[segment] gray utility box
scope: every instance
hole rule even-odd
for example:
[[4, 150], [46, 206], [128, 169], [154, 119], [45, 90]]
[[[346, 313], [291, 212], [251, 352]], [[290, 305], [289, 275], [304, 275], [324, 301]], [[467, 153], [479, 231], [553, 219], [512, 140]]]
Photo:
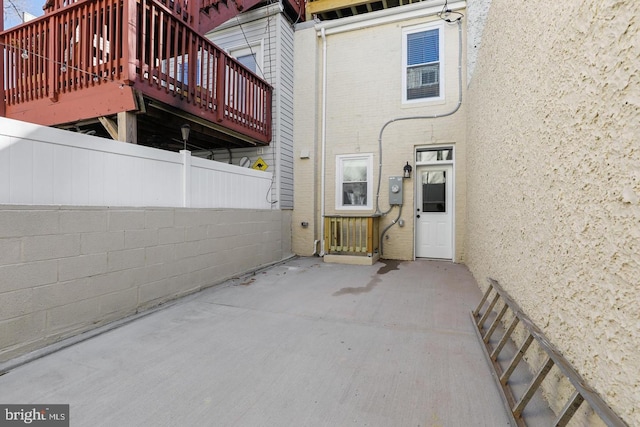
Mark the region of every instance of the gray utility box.
[[400, 176], [390, 176], [389, 179], [389, 205], [403, 205], [403, 178]]

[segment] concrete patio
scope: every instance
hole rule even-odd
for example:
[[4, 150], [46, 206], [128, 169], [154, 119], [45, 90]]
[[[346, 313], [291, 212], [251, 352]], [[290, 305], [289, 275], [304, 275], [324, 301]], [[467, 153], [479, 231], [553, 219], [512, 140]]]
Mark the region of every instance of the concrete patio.
[[69, 403], [71, 426], [501, 426], [508, 425], [504, 407], [473, 330], [469, 314], [482, 296], [466, 267], [448, 262], [428, 261], [404, 262], [386, 261], [367, 266], [324, 264], [320, 258], [296, 258], [252, 275], [232, 280], [181, 300], [134, 321], [10, 370], [0, 377], [0, 403]]

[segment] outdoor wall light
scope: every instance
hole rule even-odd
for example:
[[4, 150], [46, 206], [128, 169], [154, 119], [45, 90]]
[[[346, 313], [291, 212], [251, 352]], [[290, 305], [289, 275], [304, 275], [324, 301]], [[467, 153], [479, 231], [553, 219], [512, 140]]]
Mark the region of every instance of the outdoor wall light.
[[407, 162], [403, 169], [404, 172], [403, 177], [403, 178], [407, 178], [407, 179], [411, 177], [412, 170], [412, 166]]
[[181, 127], [181, 133], [184, 144], [184, 150], [188, 149], [187, 148], [187, 143], [189, 138], [190, 130], [190, 125], [188, 124], [183, 124]]

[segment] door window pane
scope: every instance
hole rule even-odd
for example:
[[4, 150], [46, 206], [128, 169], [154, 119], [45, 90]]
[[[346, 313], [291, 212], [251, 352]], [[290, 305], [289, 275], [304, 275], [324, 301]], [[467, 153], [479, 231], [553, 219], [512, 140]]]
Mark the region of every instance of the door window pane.
[[422, 212], [446, 212], [446, 171], [429, 171], [422, 174]]
[[416, 154], [416, 162], [430, 162], [445, 161], [449, 161], [453, 159], [453, 149], [436, 149], [434, 150], [428, 150], [418, 151]]

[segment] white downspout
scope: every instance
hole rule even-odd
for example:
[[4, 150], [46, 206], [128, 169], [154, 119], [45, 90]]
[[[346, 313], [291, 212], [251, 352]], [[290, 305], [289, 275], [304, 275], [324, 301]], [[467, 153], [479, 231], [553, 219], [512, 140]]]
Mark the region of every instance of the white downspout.
[[319, 256], [323, 257], [325, 253], [325, 241], [324, 237], [325, 233], [325, 169], [326, 143], [326, 103], [327, 81], [327, 43], [326, 39], [325, 28], [321, 28], [322, 48], [322, 93], [321, 138], [321, 196], [321, 234], [320, 236], [321, 248]]

